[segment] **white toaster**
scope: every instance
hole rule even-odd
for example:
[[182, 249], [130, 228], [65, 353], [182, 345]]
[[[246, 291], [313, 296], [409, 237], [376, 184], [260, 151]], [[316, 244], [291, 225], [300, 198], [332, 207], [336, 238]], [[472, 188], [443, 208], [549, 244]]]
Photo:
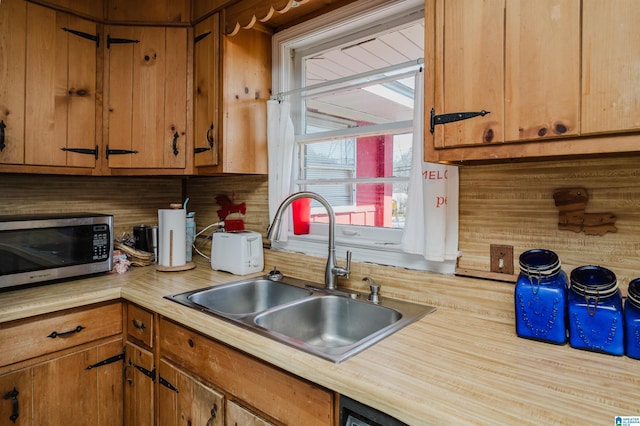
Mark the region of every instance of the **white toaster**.
[[213, 238], [211, 254], [211, 269], [229, 272], [238, 275], [244, 275], [262, 271], [264, 267], [263, 247], [261, 234], [253, 231], [236, 231], [232, 232], [221, 232], [213, 234]]

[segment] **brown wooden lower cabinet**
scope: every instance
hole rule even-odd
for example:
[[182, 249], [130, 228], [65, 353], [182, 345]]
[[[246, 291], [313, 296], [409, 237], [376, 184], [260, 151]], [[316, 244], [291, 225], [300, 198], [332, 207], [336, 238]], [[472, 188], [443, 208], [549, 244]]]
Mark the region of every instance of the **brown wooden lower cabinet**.
[[[166, 319], [161, 319], [159, 327], [159, 341], [162, 372], [166, 370], [167, 378], [161, 373], [162, 379], [168, 379], [169, 375], [175, 380], [198, 383], [197, 389], [210, 387], [217, 390], [226, 400], [226, 426], [284, 424], [312, 426], [334, 424], [334, 393], [319, 386], [299, 378], [246, 354], [242, 353], [214, 340]], [[167, 403], [163, 397], [160, 401], [161, 410], [180, 406], [178, 395], [172, 395]], [[211, 402], [206, 403], [202, 401], [203, 406], [211, 410]], [[160, 383], [161, 394], [168, 395]], [[186, 387], [191, 392], [192, 383]], [[172, 418], [174, 414], [166, 414]]]
[[90, 425], [107, 426], [122, 425], [123, 412], [122, 361], [122, 306], [120, 302], [73, 309], [0, 324], [0, 408], [0, 425], [29, 426], [51, 425], [78, 426]]
[[122, 352], [122, 339], [119, 337], [115, 340], [75, 351], [66, 351], [61, 355], [32, 366], [28, 366], [0, 376], [0, 425], [32, 426], [43, 425], [85, 426], [84, 425], [114, 426], [122, 424], [122, 363], [116, 362], [89, 369], [86, 368]]
[[125, 426], [153, 426], [155, 417], [154, 415], [155, 363], [153, 353], [127, 341], [125, 348], [124, 373], [124, 422]]
[[195, 377], [162, 359], [160, 363], [159, 374], [160, 379], [158, 395], [159, 414], [158, 425], [163, 426], [195, 425], [218, 426], [224, 426], [225, 410], [223, 394], [215, 390]]
[[271, 426], [272, 424], [260, 418], [256, 415], [233, 401], [227, 401], [226, 408], [226, 426]]
[[[261, 426], [291, 424], [310, 426], [333, 426], [335, 422], [335, 397], [334, 393], [169, 320], [161, 319], [156, 329], [159, 345], [154, 344], [156, 337], [152, 332], [147, 340], [123, 341], [122, 317], [127, 317], [119, 302], [91, 306], [0, 324], [0, 342], [13, 342], [0, 348], [0, 426], [78, 425], [117, 426], [125, 425], [146, 426], [200, 425], [213, 426]], [[157, 314], [149, 313], [148, 324], [156, 323]]]

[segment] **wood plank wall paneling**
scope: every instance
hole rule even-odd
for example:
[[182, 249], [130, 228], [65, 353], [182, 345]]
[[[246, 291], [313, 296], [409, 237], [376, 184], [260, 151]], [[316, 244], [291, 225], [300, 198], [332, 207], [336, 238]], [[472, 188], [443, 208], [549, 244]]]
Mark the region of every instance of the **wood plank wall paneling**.
[[131, 178], [63, 176], [4, 174], [1, 177], [3, 187], [0, 197], [0, 215], [10, 214], [78, 212], [89, 212], [113, 214], [116, 237], [125, 232], [132, 232], [133, 226], [141, 224], [157, 224], [157, 209], [166, 208], [173, 202], [180, 202], [182, 195], [181, 180], [176, 178]]
[[[619, 158], [526, 163], [462, 167], [460, 173], [460, 249], [463, 253], [458, 263], [461, 268], [489, 271], [489, 244], [514, 245], [516, 273], [518, 256], [528, 249], [541, 247], [557, 251], [567, 273], [577, 266], [589, 264], [603, 265], [615, 272], [624, 291], [631, 279], [640, 275], [640, 155]], [[137, 223], [153, 224], [157, 222], [157, 210], [181, 199], [182, 179], [176, 178], [34, 176], [4, 174], [0, 208], [0, 214], [37, 212], [86, 211], [110, 212], [115, 215], [117, 232], [130, 231]], [[187, 194], [190, 198], [189, 211], [196, 211], [197, 230], [218, 221], [216, 195], [235, 195], [235, 203], [246, 202], [247, 210], [244, 216], [237, 213], [230, 215], [230, 219], [243, 218], [246, 228], [265, 235], [268, 224], [268, 187], [267, 176], [196, 177], [187, 179]], [[554, 204], [553, 190], [561, 187], [586, 187], [590, 196], [586, 212], [613, 212], [617, 217], [618, 232], [592, 236], [557, 229], [558, 212]], [[427, 291], [430, 281], [441, 278], [422, 273], [370, 265], [357, 265], [348, 286], [366, 290], [359, 281], [366, 275], [381, 279], [381, 285], [394, 280], [406, 280], [417, 292], [414, 297], [427, 303], [430, 298], [421, 293]], [[290, 275], [299, 269], [306, 279], [321, 280], [324, 260], [306, 257], [293, 259], [288, 255], [266, 254], [265, 269], [275, 265], [287, 271], [287, 259], [291, 258]], [[306, 264], [304, 268], [295, 268], [301, 263]]]
[[[609, 268], [617, 275], [621, 288], [625, 291], [630, 280], [640, 275], [640, 158], [637, 154], [620, 158], [605, 158], [582, 160], [491, 165], [460, 168], [460, 233], [459, 246], [462, 253], [458, 263], [461, 268], [488, 271], [490, 244], [502, 244], [514, 246], [515, 265], [517, 273], [519, 254], [533, 248], [546, 248], [554, 251], [560, 256], [565, 272], [570, 273], [573, 268], [583, 265], [594, 264]], [[558, 211], [554, 203], [553, 192], [555, 188], [585, 187], [590, 195], [585, 212], [611, 212], [617, 216], [617, 233], [608, 233], [602, 236], [593, 236], [567, 231], [559, 231], [557, 225]]]
[[229, 214], [228, 219], [242, 219], [245, 224], [245, 229], [260, 232], [264, 237], [269, 224], [268, 207], [268, 179], [266, 175], [236, 176], [193, 178], [188, 180], [187, 191], [189, 200], [188, 210], [196, 212], [195, 219], [198, 232], [209, 224], [220, 221], [217, 211], [221, 208], [214, 198], [219, 195], [226, 195], [236, 203], [246, 203], [246, 213], [243, 215], [239, 213]]
[[[459, 268], [489, 271], [490, 262], [489, 253], [491, 244], [514, 245], [515, 268], [518, 273], [518, 256], [528, 249], [541, 247], [557, 251], [567, 273], [577, 266], [595, 264], [607, 267], [616, 273], [624, 293], [630, 280], [640, 275], [640, 155], [622, 157], [507, 164], [466, 167], [460, 169], [460, 236], [459, 245], [462, 255], [459, 260]], [[235, 176], [192, 179], [188, 181], [188, 193], [191, 198], [190, 210], [196, 211], [196, 221], [200, 230], [205, 224], [217, 221], [215, 196], [222, 193], [230, 195], [235, 191], [236, 202], [247, 202], [246, 228], [265, 234], [268, 225], [267, 180], [266, 176]], [[586, 212], [613, 212], [617, 217], [618, 232], [595, 236], [557, 230], [558, 211], [553, 201], [553, 190], [564, 187], [586, 187], [590, 196]], [[420, 286], [413, 272], [370, 265], [363, 273], [401, 278]], [[349, 286], [360, 288], [361, 275], [349, 281]], [[287, 256], [277, 256], [276, 260], [281, 263]], [[310, 274], [315, 276], [316, 268], [310, 268]], [[311, 259], [308, 265], [315, 265], [315, 259]], [[318, 268], [322, 269], [324, 263], [320, 262]], [[428, 286], [426, 276], [423, 284]], [[265, 268], [273, 266], [266, 263]]]

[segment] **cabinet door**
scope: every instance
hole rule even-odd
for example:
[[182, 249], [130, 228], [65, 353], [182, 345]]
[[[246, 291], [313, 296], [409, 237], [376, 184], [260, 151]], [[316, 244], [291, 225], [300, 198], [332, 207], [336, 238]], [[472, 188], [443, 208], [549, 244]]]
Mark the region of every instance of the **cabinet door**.
[[5, 0], [0, 5], [0, 164], [24, 164], [24, 98], [26, 61], [25, 57], [26, 35], [26, 13], [27, 3], [22, 0]]
[[122, 350], [122, 339], [110, 343], [69, 354], [32, 367], [33, 375], [33, 425], [63, 425], [67, 426], [100, 425], [120, 425], [122, 416], [122, 364], [118, 362], [88, 369], [88, 367], [102, 360], [119, 354]]
[[108, 163], [110, 168], [186, 168], [187, 123], [187, 30], [183, 28], [143, 27], [110, 27], [109, 33], [112, 43], [108, 42], [109, 68]]
[[273, 424], [266, 421], [239, 405], [232, 401], [228, 401], [226, 409], [226, 426], [270, 426]]
[[[489, 0], [481, 2], [473, 0], [436, 0], [434, 14], [436, 33], [433, 49], [425, 45], [426, 56], [435, 51], [435, 75], [430, 79], [435, 86], [435, 114], [486, 111], [490, 114], [452, 123], [435, 126], [435, 148], [444, 148], [562, 137], [579, 134], [580, 76], [580, 0]], [[431, 106], [427, 103], [427, 124]]]
[[159, 374], [160, 378], [159, 395], [159, 425], [164, 426], [194, 425], [219, 426], [224, 426], [224, 399], [223, 395], [214, 390], [196, 378], [182, 371], [163, 360], [160, 364]]
[[586, 134], [623, 131], [640, 129], [640, 65], [640, 25], [640, 2], [635, 0], [602, 1], [598, 0], [583, 0], [583, 38], [582, 124], [582, 133]]
[[125, 369], [124, 400], [124, 422], [125, 426], [150, 426], [154, 425], [154, 399], [155, 395], [154, 388], [155, 373], [154, 358], [152, 353], [128, 342], [125, 347]]
[[222, 132], [223, 142], [221, 151], [222, 159], [222, 171], [226, 173], [244, 173], [267, 174], [267, 144], [266, 101], [270, 98], [271, 78], [271, 36], [260, 30], [245, 30], [233, 36], [225, 36], [223, 42], [223, 125]]
[[195, 103], [194, 132], [195, 166], [214, 166], [218, 164], [218, 153], [219, 149], [218, 136], [219, 93], [219, 60], [220, 56], [219, 25], [219, 16], [215, 14], [195, 26], [195, 92], [194, 97]]
[[28, 426], [33, 424], [32, 415], [32, 386], [33, 388], [32, 371], [29, 367], [6, 375], [0, 376], [0, 426]]
[[313, 426], [311, 425], [326, 426], [334, 424], [334, 393], [271, 366], [261, 361], [162, 318], [159, 327], [159, 342], [161, 357], [171, 361], [222, 389], [235, 399], [243, 401], [248, 405], [283, 424]]
[[578, 135], [580, 128], [580, 0], [509, 0], [506, 2], [505, 65], [505, 141], [530, 140]]
[[96, 24], [82, 19], [33, 4], [27, 5], [26, 72], [25, 113], [29, 120], [25, 130], [25, 163], [31, 165], [42, 165], [84, 167], [95, 167], [96, 131], [95, 110], [97, 41], [78, 36], [64, 29], [76, 31], [92, 36], [96, 36]]
[[[433, 106], [435, 114], [441, 114], [458, 112], [489, 111], [488, 115], [451, 123], [434, 127], [435, 147], [445, 147], [481, 144], [504, 141], [504, 18], [505, 0], [438, 0], [436, 4], [435, 17], [435, 77], [435, 104], [426, 104], [426, 117], [425, 126], [429, 125], [429, 111]], [[427, 103], [430, 96], [424, 95]], [[425, 82], [430, 78], [426, 75]], [[426, 31], [430, 31], [427, 24]]]

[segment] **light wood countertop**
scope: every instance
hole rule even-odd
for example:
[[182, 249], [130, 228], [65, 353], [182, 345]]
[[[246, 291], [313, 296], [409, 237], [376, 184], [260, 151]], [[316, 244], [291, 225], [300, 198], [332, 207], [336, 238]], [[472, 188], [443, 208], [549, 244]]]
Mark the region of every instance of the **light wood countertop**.
[[119, 298], [131, 301], [302, 377], [386, 412], [412, 425], [476, 424], [481, 425], [513, 424], [524, 425], [613, 425], [615, 416], [640, 416], [640, 362], [629, 358], [598, 354], [519, 338], [515, 336], [512, 311], [512, 286], [488, 281], [425, 274], [430, 295], [441, 294], [441, 298], [428, 296], [438, 310], [342, 363], [334, 364], [258, 335], [235, 325], [167, 300], [162, 296], [236, 280], [241, 277], [213, 271], [203, 262], [199, 262], [195, 270], [181, 272], [157, 272], [154, 267], [135, 268], [122, 275], [111, 274], [43, 286], [0, 293], [0, 323], [58, 310]]

